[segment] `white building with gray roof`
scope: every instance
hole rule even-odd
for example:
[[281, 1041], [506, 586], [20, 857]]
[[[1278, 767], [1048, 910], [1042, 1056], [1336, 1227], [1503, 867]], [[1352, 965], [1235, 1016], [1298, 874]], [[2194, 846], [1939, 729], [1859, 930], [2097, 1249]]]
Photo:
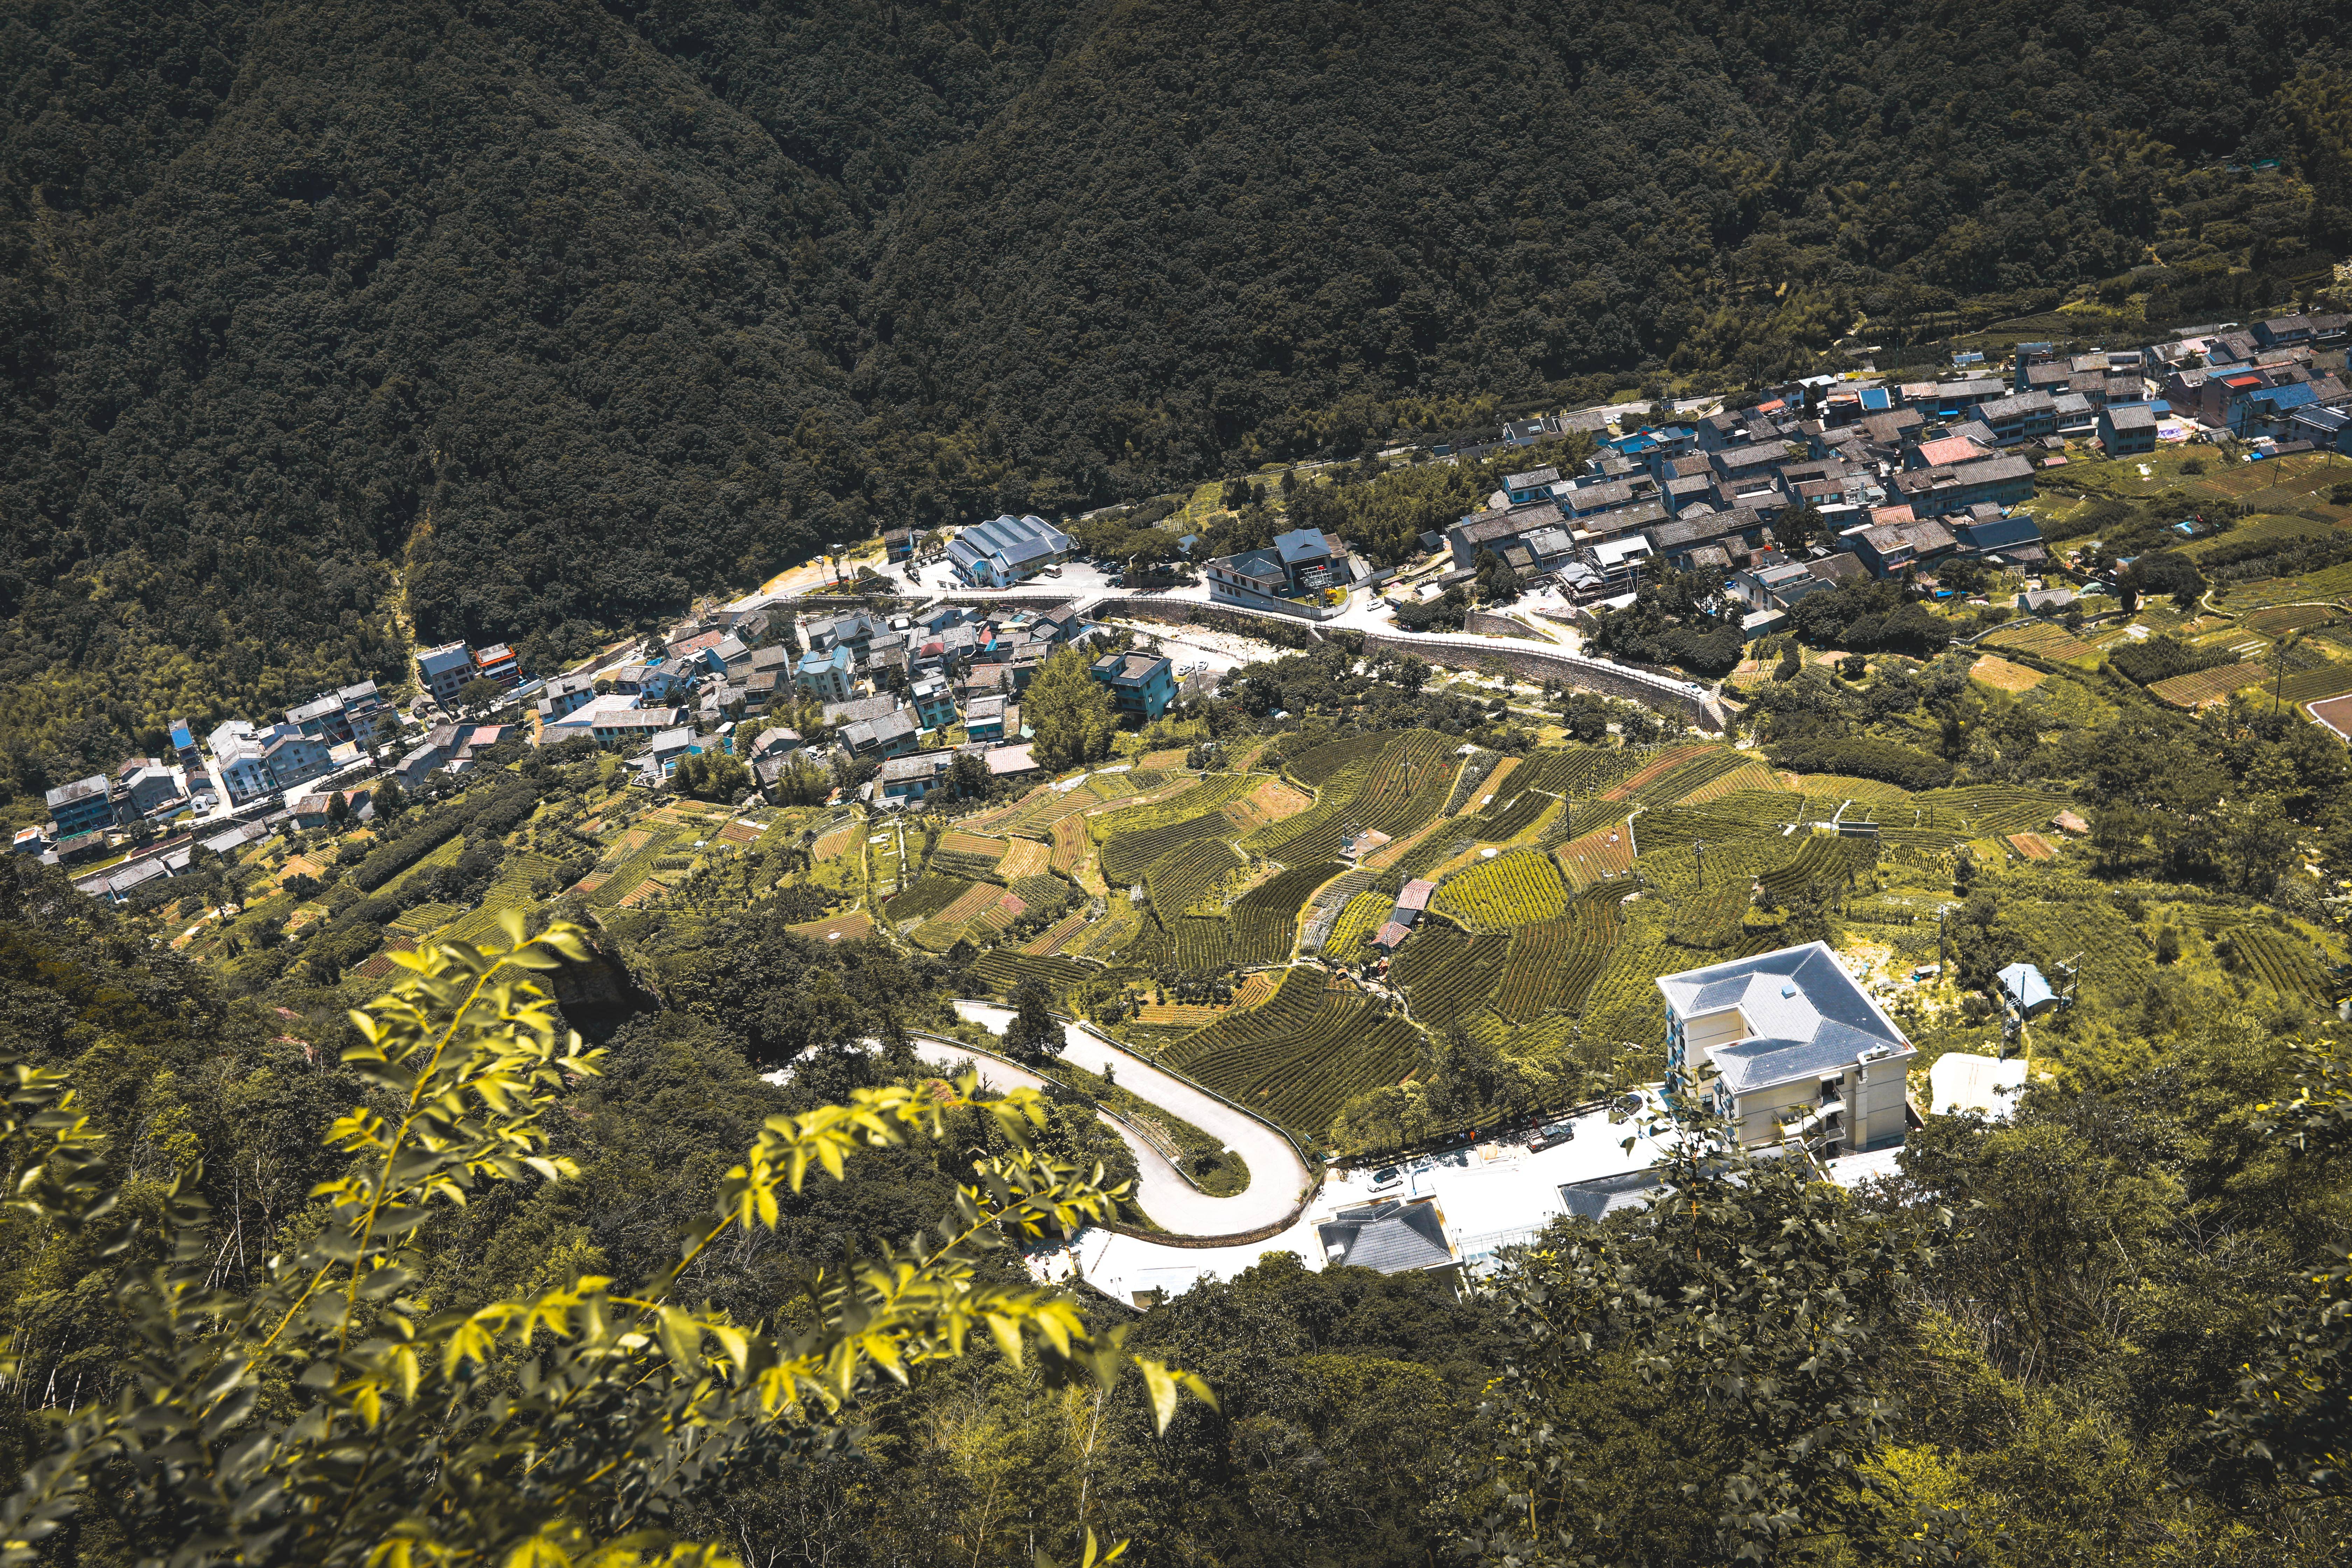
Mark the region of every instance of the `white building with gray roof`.
[[1918, 1053], [1825, 942], [1813, 942], [1657, 978], [1668, 1013], [1668, 1071], [1707, 1095], [1749, 1148], [1800, 1140], [1823, 1158], [1900, 1143], [1906, 1130], [1906, 1073]]

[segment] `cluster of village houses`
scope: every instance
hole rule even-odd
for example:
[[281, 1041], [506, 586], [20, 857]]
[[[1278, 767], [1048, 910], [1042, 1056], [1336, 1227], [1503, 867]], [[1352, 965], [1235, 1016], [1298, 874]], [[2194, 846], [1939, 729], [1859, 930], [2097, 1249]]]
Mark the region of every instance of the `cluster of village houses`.
[[[2088, 443], [2111, 458], [2151, 453], [2160, 441], [2235, 438], [2261, 458], [2319, 448], [2352, 453], [2352, 392], [2341, 379], [2346, 317], [2303, 314], [2258, 322], [2250, 330], [2200, 329], [2156, 348], [2059, 356], [2049, 343], [2020, 343], [2005, 375], [1984, 374], [1977, 354], [1943, 380], [1905, 382], [1866, 374], [1805, 378], [1752, 404], [1687, 423], [1611, 433], [1598, 419], [1528, 421], [1507, 428], [1507, 442], [1524, 447], [1581, 426], [1606, 438], [1577, 474], [1545, 467], [1510, 475], [1487, 507], [1424, 542], [1451, 551], [1453, 571], [1427, 584], [1429, 593], [1470, 577], [1490, 552], [1530, 584], [1549, 581], [1576, 604], [1620, 597], [1663, 567], [1720, 572], [1749, 607], [1748, 630], [1772, 630], [1795, 599], [1845, 580], [1898, 575], [1965, 556], [2033, 572], [2048, 562], [2038, 524], [2016, 508], [2035, 495], [2037, 473], [2066, 462], [2070, 443]], [[1775, 525], [1799, 507], [1820, 520], [1801, 542]], [[2055, 607], [2072, 595], [2056, 590], [2034, 595], [2034, 609]]]
[[[1869, 374], [1804, 378], [1748, 405], [1691, 421], [1611, 432], [1608, 409], [1508, 424], [1502, 443], [1520, 448], [1582, 428], [1604, 438], [1578, 473], [1548, 466], [1509, 475], [1486, 508], [1422, 541], [1452, 567], [1422, 584], [1425, 595], [1469, 579], [1490, 556], [1580, 605], [1619, 599], [1663, 566], [1723, 573], [1752, 634], [1776, 629], [1797, 600], [1843, 581], [1918, 573], [1959, 557], [2037, 572], [2048, 563], [2039, 526], [2018, 508], [2075, 442], [2126, 458], [2168, 441], [2231, 438], [2259, 458], [2317, 449], [2352, 454], [2352, 392], [2342, 379], [2347, 317], [2307, 314], [2187, 331], [2155, 348], [2059, 356], [2049, 343], [2021, 342], [2001, 375], [1964, 353], [1942, 380], [1904, 381]], [[639, 782], [658, 788], [686, 758], [715, 748], [744, 761], [763, 790], [836, 758], [879, 764], [864, 791], [879, 805], [918, 803], [941, 784], [959, 752], [981, 756], [994, 778], [1033, 773], [1020, 696], [1047, 655], [1100, 634], [1071, 608], [1003, 612], [942, 604], [908, 616], [775, 601], [713, 611], [677, 626], [641, 660], [591, 673], [533, 679], [509, 646], [442, 645], [416, 656], [417, 699], [402, 713], [369, 680], [320, 694], [268, 725], [229, 719], [198, 745], [186, 723], [171, 726], [172, 757], [142, 757], [47, 792], [48, 824], [19, 832], [14, 848], [69, 863], [100, 856], [179, 817], [216, 816], [310, 826], [379, 774], [414, 785], [525, 734], [542, 745], [583, 736], [625, 752]], [[1255, 549], [1198, 563], [1211, 602], [1315, 616], [1387, 579], [1335, 536], [1300, 528]], [[1071, 535], [1039, 517], [1005, 515], [965, 527], [945, 547], [950, 568], [971, 588], [1006, 589], [1055, 574], [1078, 552]], [[1105, 650], [1088, 667], [1125, 714], [1155, 719], [1178, 694], [1177, 671], [1164, 656]], [[460, 693], [482, 681], [536, 710], [529, 725], [465, 720]], [[769, 716], [820, 704], [824, 742]], [[1778, 524], [1798, 507], [1819, 519], [1801, 542]], [[2025, 596], [2037, 612], [2063, 607], [2072, 593], [2042, 588]], [[914, 554], [912, 533], [885, 536], [892, 562]], [[112, 879], [150, 874], [139, 855]]]
[[[50, 823], [17, 834], [15, 849], [68, 865], [136, 847], [84, 880], [86, 891], [116, 897], [187, 867], [193, 837], [157, 833], [199, 818], [218, 829], [201, 842], [221, 852], [282, 827], [308, 827], [369, 812], [367, 792], [384, 776], [414, 788], [437, 773], [465, 773], [492, 747], [519, 739], [543, 745], [582, 738], [623, 752], [637, 784], [660, 789], [688, 757], [716, 751], [736, 756], [772, 796], [816, 770], [829, 789], [841, 772], [872, 773], [858, 789], [877, 806], [916, 805], [942, 784], [958, 755], [977, 756], [992, 779], [1020, 780], [1038, 773], [1021, 713], [1022, 694], [1045, 659], [1066, 647], [1092, 647], [1105, 633], [1067, 608], [1007, 610], [939, 605], [909, 615], [832, 607], [814, 599], [729, 606], [682, 622], [631, 662], [544, 680], [528, 677], [509, 647], [446, 644], [416, 656], [417, 698], [403, 713], [366, 681], [316, 697], [269, 725], [227, 720], [200, 745], [184, 722], [172, 725], [173, 758], [143, 758], [47, 792]], [[1180, 691], [1173, 662], [1162, 655], [1103, 647], [1087, 666], [1120, 713], [1144, 722], [1161, 715]], [[485, 679], [498, 686], [501, 709], [528, 705], [524, 724], [460, 718], [461, 692]], [[787, 721], [814, 710], [819, 720], [807, 737]]]

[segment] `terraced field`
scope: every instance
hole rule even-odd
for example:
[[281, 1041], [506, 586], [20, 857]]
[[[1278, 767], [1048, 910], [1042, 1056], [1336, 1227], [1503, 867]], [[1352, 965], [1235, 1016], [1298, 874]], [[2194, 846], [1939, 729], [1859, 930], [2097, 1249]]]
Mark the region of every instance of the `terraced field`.
[[1083, 910], [1066, 916], [1022, 946], [1021, 952], [1032, 956], [1052, 956], [1057, 954], [1087, 928], [1090, 920]]
[[970, 879], [996, 879], [998, 864], [1011, 846], [1006, 839], [951, 830], [942, 836], [929, 860], [929, 869], [937, 874]]
[[2277, 684], [2279, 700], [2288, 703], [2303, 703], [2319, 700], [2352, 692], [2352, 663], [2332, 663], [2319, 668], [2289, 673]]
[[1122, 884], [1137, 880], [1155, 862], [1189, 843], [1201, 839], [1226, 840], [1232, 837], [1231, 826], [1218, 810], [1211, 809], [1157, 826], [1118, 833], [1102, 841], [1100, 863], [1106, 879]]
[[1916, 807], [1946, 809], [1966, 819], [1979, 833], [1998, 836], [2041, 827], [2071, 804], [2065, 796], [2002, 785], [1972, 785], [1926, 792], [1909, 798]]
[[1247, 792], [1227, 802], [1221, 809], [1237, 835], [1248, 835], [1308, 809], [1314, 804], [1312, 796], [1286, 780], [1267, 777]]
[[2156, 682], [2147, 688], [2150, 694], [2168, 705], [2189, 710], [2227, 700], [2232, 692], [2261, 682], [2265, 675], [2262, 666], [2242, 662], [2188, 673]]
[[1985, 646], [2012, 648], [2060, 663], [2092, 662], [2100, 658], [2099, 650], [2065, 631], [2062, 626], [2043, 622], [2014, 622], [1997, 630], [1982, 639]]
[[1097, 973], [1087, 966], [1065, 958], [1031, 956], [993, 950], [982, 954], [972, 965], [973, 972], [997, 994], [1009, 1000], [1017, 994], [1022, 984], [1032, 978], [1040, 981], [1056, 1000]]
[[1555, 1008], [1578, 1008], [1604, 967], [1623, 930], [1620, 906], [1613, 900], [1578, 899], [1560, 916], [1522, 927], [1513, 934], [1505, 960], [1500, 991], [1492, 1005], [1504, 1021], [1526, 1024]]
[[911, 920], [925, 920], [936, 916], [972, 892], [976, 885], [969, 879], [936, 875], [922, 877], [914, 886], [884, 903], [884, 918], [895, 927]]
[[2322, 1005], [2331, 1000], [2323, 973], [2305, 944], [2261, 923], [2247, 923], [2232, 929], [2228, 937], [2251, 973], [2263, 984], [2284, 995], [2299, 995]]
[[1141, 875], [1157, 917], [1164, 923], [1187, 911], [1215, 890], [1245, 863], [1240, 855], [1222, 838], [1197, 838], [1181, 845], [1150, 865]]
[[551, 886], [562, 868], [560, 861], [517, 848], [509, 851], [499, 864], [497, 877], [484, 892], [475, 910], [456, 920], [435, 941], [457, 941], [481, 945], [503, 939], [498, 918], [509, 908], [530, 909], [539, 900], [535, 887], [543, 881]]
[[1502, 934], [1474, 935], [1440, 921], [1425, 920], [1402, 947], [1391, 966], [1391, 980], [1405, 993], [1416, 1021], [1438, 1034], [1465, 1026], [1495, 992], [1512, 938]]
[[1403, 1079], [1418, 1058], [1418, 1038], [1408, 1023], [1379, 1012], [1353, 988], [1328, 988], [1322, 971], [1302, 965], [1285, 972], [1275, 993], [1259, 1006], [1231, 1011], [1217, 1022], [1169, 1046], [1162, 1058], [1209, 1088], [1305, 1137], [1321, 1137], [1342, 1103], [1368, 1089]]
[[1224, 916], [1189, 915], [1177, 918], [1169, 927], [1173, 939], [1176, 968], [1190, 973], [1213, 973], [1230, 967], [1234, 962], [1234, 922]]
[[1388, 894], [1369, 891], [1357, 894], [1347, 902], [1323, 945], [1322, 955], [1335, 963], [1349, 964], [1362, 963], [1370, 955], [1370, 940], [1387, 920], [1394, 902]]
[[1313, 789], [1329, 782], [1352, 764], [1370, 762], [1378, 756], [1391, 737], [1376, 732], [1319, 745], [1289, 761], [1284, 770], [1288, 775]]
[[1434, 897], [1431, 907], [1473, 931], [1507, 931], [1526, 924], [1554, 919], [1564, 912], [1570, 894], [1557, 863], [1539, 851], [1524, 850], [1503, 854], [1478, 863], [1445, 880]]
[[1288, 963], [1296, 941], [1301, 910], [1309, 896], [1325, 882], [1340, 875], [1347, 868], [1337, 861], [1324, 861], [1286, 869], [1238, 899], [1232, 909], [1232, 962], [1243, 967]]
[[[1433, 821], [1452, 786], [1459, 742], [1433, 731], [1414, 730], [1394, 734], [1368, 763], [1359, 756], [1320, 789], [1316, 807], [1253, 836], [1246, 843], [1253, 851], [1290, 865], [1340, 854], [1350, 827], [1380, 831], [1398, 838]], [[1313, 759], [1332, 749], [1326, 746], [1308, 755]]]
[[1622, 817], [1605, 826], [1595, 827], [1565, 843], [1551, 852], [1570, 882], [1580, 890], [1628, 874], [1633, 868], [1637, 840], [1631, 824]]
[[1970, 679], [1995, 689], [2014, 693], [2029, 690], [2042, 683], [2045, 677], [2038, 670], [2009, 661], [1992, 654], [1979, 656], [1969, 670]]
[[832, 916], [821, 921], [787, 926], [789, 931], [817, 941], [842, 942], [862, 940], [876, 934], [876, 929], [868, 911], [859, 910]]
[[[1675, 745], [1650, 752], [1638, 769], [1603, 793], [1606, 799], [1633, 801], [1657, 792], [1654, 787], [1682, 768], [1695, 763], [1703, 768], [1717, 765], [1706, 763], [1704, 758], [1726, 755], [1718, 748], [1701, 745]], [[1660, 799], [1672, 799], [1671, 794], [1660, 794]]]

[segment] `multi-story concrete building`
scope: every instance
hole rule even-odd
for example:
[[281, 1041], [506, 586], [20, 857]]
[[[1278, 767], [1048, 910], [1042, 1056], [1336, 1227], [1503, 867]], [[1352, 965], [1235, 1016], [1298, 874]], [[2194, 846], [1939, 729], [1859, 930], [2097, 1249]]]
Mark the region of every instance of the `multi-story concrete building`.
[[108, 780], [103, 774], [95, 774], [47, 791], [45, 801], [59, 838], [113, 826], [114, 811]]
[[1121, 712], [1149, 720], [1160, 718], [1176, 694], [1172, 661], [1166, 657], [1139, 653], [1113, 653], [1096, 659], [1088, 668], [1089, 677], [1110, 689], [1115, 704]]
[[1906, 1074], [1917, 1051], [1826, 944], [1818, 942], [1657, 978], [1668, 1014], [1668, 1081], [1706, 1096], [1749, 1148], [1796, 1140], [1824, 1157], [1899, 1144], [1906, 1131]]
[[415, 658], [420, 685], [444, 707], [454, 705], [458, 691], [476, 676], [477, 670], [470, 649], [463, 641], [457, 641], [421, 651]]
[[827, 701], [846, 701], [855, 689], [855, 658], [848, 646], [842, 643], [823, 653], [813, 651], [803, 656], [797, 668], [795, 682], [797, 688]]

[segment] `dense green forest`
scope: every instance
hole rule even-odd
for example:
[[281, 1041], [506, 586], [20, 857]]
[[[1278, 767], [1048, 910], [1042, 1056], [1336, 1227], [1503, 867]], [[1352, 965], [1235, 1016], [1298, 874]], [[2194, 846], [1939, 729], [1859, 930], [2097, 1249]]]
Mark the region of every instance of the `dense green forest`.
[[1493, 408], [1659, 377], [1749, 384], [1811, 358], [1859, 320], [1893, 342], [2050, 305], [2077, 284], [2157, 313], [2261, 304], [2352, 236], [2334, 10], [2279, 6], [2225, 16], [2182, 4], [1928, 6], [1794, 0], [1755, 5], [150, 5], [43, 0], [0, 19], [0, 738], [15, 790], [111, 762], [164, 718], [267, 710], [332, 682], [395, 670], [407, 637], [515, 640], [536, 663], [885, 522], [948, 521], [1005, 505], [1059, 510]]

